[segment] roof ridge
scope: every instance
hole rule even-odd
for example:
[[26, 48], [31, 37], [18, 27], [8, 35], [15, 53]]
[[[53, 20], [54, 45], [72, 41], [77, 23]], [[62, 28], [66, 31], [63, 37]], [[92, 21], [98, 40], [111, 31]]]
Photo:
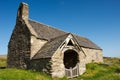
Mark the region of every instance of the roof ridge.
[[81, 37], [87, 39], [89, 38], [87, 38], [84, 36], [83, 36], [76, 34], [70, 33], [73, 34], [75, 36]]
[[68, 33], [61, 35], [51, 39], [49, 40], [51, 41], [64, 36], [69, 35], [71, 33]]
[[45, 26], [49, 27], [51, 26], [46, 24], [36, 21], [37, 20], [28, 19], [31, 21], [41, 24]]
[[62, 30], [55, 27], [51, 25], [49, 25], [39, 22], [35, 20], [29, 19], [29, 20], [34, 22], [48, 27], [51, 28], [58, 30], [63, 32], [68, 33], [68, 32]]

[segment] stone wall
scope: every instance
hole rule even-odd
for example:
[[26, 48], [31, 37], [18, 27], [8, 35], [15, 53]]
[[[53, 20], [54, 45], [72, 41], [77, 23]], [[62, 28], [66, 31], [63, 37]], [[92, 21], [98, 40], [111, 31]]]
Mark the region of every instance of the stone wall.
[[31, 38], [31, 58], [36, 54], [47, 41], [43, 40], [41, 40], [32, 35]]
[[28, 68], [29, 64], [30, 56], [30, 33], [25, 23], [23, 22], [25, 21], [20, 20], [22, 21], [17, 21], [15, 28], [13, 32], [10, 40], [8, 46], [8, 57], [7, 61], [8, 59], [7, 63], [8, 67], [16, 68], [20, 68], [24, 69]]
[[86, 63], [97, 62], [103, 62], [103, 59], [102, 50], [91, 49], [87, 48], [82, 48], [86, 55], [85, 61]]
[[60, 49], [60, 47], [54, 54], [52, 57], [51, 61], [52, 65], [51, 64], [52, 70], [51, 71], [52, 77], [64, 77], [65, 75], [65, 68], [63, 62], [63, 57], [64, 55]]
[[36, 32], [34, 30], [30, 24], [29, 25], [28, 16], [29, 12], [28, 11], [28, 5], [24, 3], [20, 3], [17, 14], [16, 25], [14, 29], [10, 40], [8, 46], [8, 58], [7, 65], [8, 67], [17, 68], [25, 69], [29, 69], [31, 52], [31, 35], [37, 36]]
[[40, 59], [35, 59], [30, 61], [30, 65], [31, 63], [30, 68], [30, 69], [36, 71], [40, 71], [50, 74], [51, 72], [51, 65], [50, 58], [42, 58]]
[[84, 51], [80, 51], [78, 52], [79, 58], [79, 64], [78, 62], [79, 66], [79, 74], [82, 75], [86, 70], [85, 57], [86, 57], [84, 53], [82, 52]]

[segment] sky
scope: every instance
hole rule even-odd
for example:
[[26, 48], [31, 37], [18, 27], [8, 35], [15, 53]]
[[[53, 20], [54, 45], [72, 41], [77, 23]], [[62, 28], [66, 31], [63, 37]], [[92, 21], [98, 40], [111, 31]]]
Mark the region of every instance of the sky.
[[61, 30], [63, 30], [69, 32], [85, 37], [89, 38], [92, 41], [103, 49], [103, 56], [110, 57], [120, 57], [120, 0], [0, 0], [0, 28], [1, 26], [0, 33], [0, 55], [7, 54], [8, 50], [7, 49], [8, 43], [10, 39], [12, 32], [15, 26], [16, 20], [16, 16], [19, 5], [20, 2], [24, 2], [28, 4], [29, 6], [29, 18], [36, 21], [52, 26]]

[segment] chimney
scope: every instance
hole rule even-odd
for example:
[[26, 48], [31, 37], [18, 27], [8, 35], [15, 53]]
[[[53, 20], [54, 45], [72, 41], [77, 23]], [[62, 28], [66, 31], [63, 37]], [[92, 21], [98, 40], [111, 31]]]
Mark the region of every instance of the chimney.
[[28, 19], [28, 13], [29, 15], [28, 8], [28, 4], [21, 2], [19, 6], [17, 15], [17, 19], [25, 19], [23, 20]]

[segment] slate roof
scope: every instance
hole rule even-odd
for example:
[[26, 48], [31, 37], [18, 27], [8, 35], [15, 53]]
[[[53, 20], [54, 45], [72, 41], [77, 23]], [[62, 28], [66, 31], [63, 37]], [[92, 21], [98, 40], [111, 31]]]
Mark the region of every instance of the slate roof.
[[66, 34], [66, 32], [59, 30], [54, 28], [40, 23], [30, 20], [29, 21], [29, 22], [33, 28], [36, 32], [39, 38], [45, 39], [49, 40], [56, 37]]
[[100, 49], [100, 50], [102, 49], [90, 40], [87, 38], [76, 35], [74, 35], [74, 36], [81, 47], [85, 47], [95, 49]]
[[[34, 29], [38, 36], [38, 38], [48, 40], [48, 41], [36, 54], [33, 58], [33, 59], [44, 58], [48, 58], [52, 56], [53, 54], [64, 40], [65, 40], [69, 33], [67, 32], [65, 32], [61, 30], [59, 30], [55, 28], [45, 25], [35, 21], [29, 20], [29, 22], [33, 29]], [[102, 50], [101, 48], [87, 38], [83, 37], [73, 34], [72, 34], [73, 36], [81, 47], [84, 47], [94, 49]]]

